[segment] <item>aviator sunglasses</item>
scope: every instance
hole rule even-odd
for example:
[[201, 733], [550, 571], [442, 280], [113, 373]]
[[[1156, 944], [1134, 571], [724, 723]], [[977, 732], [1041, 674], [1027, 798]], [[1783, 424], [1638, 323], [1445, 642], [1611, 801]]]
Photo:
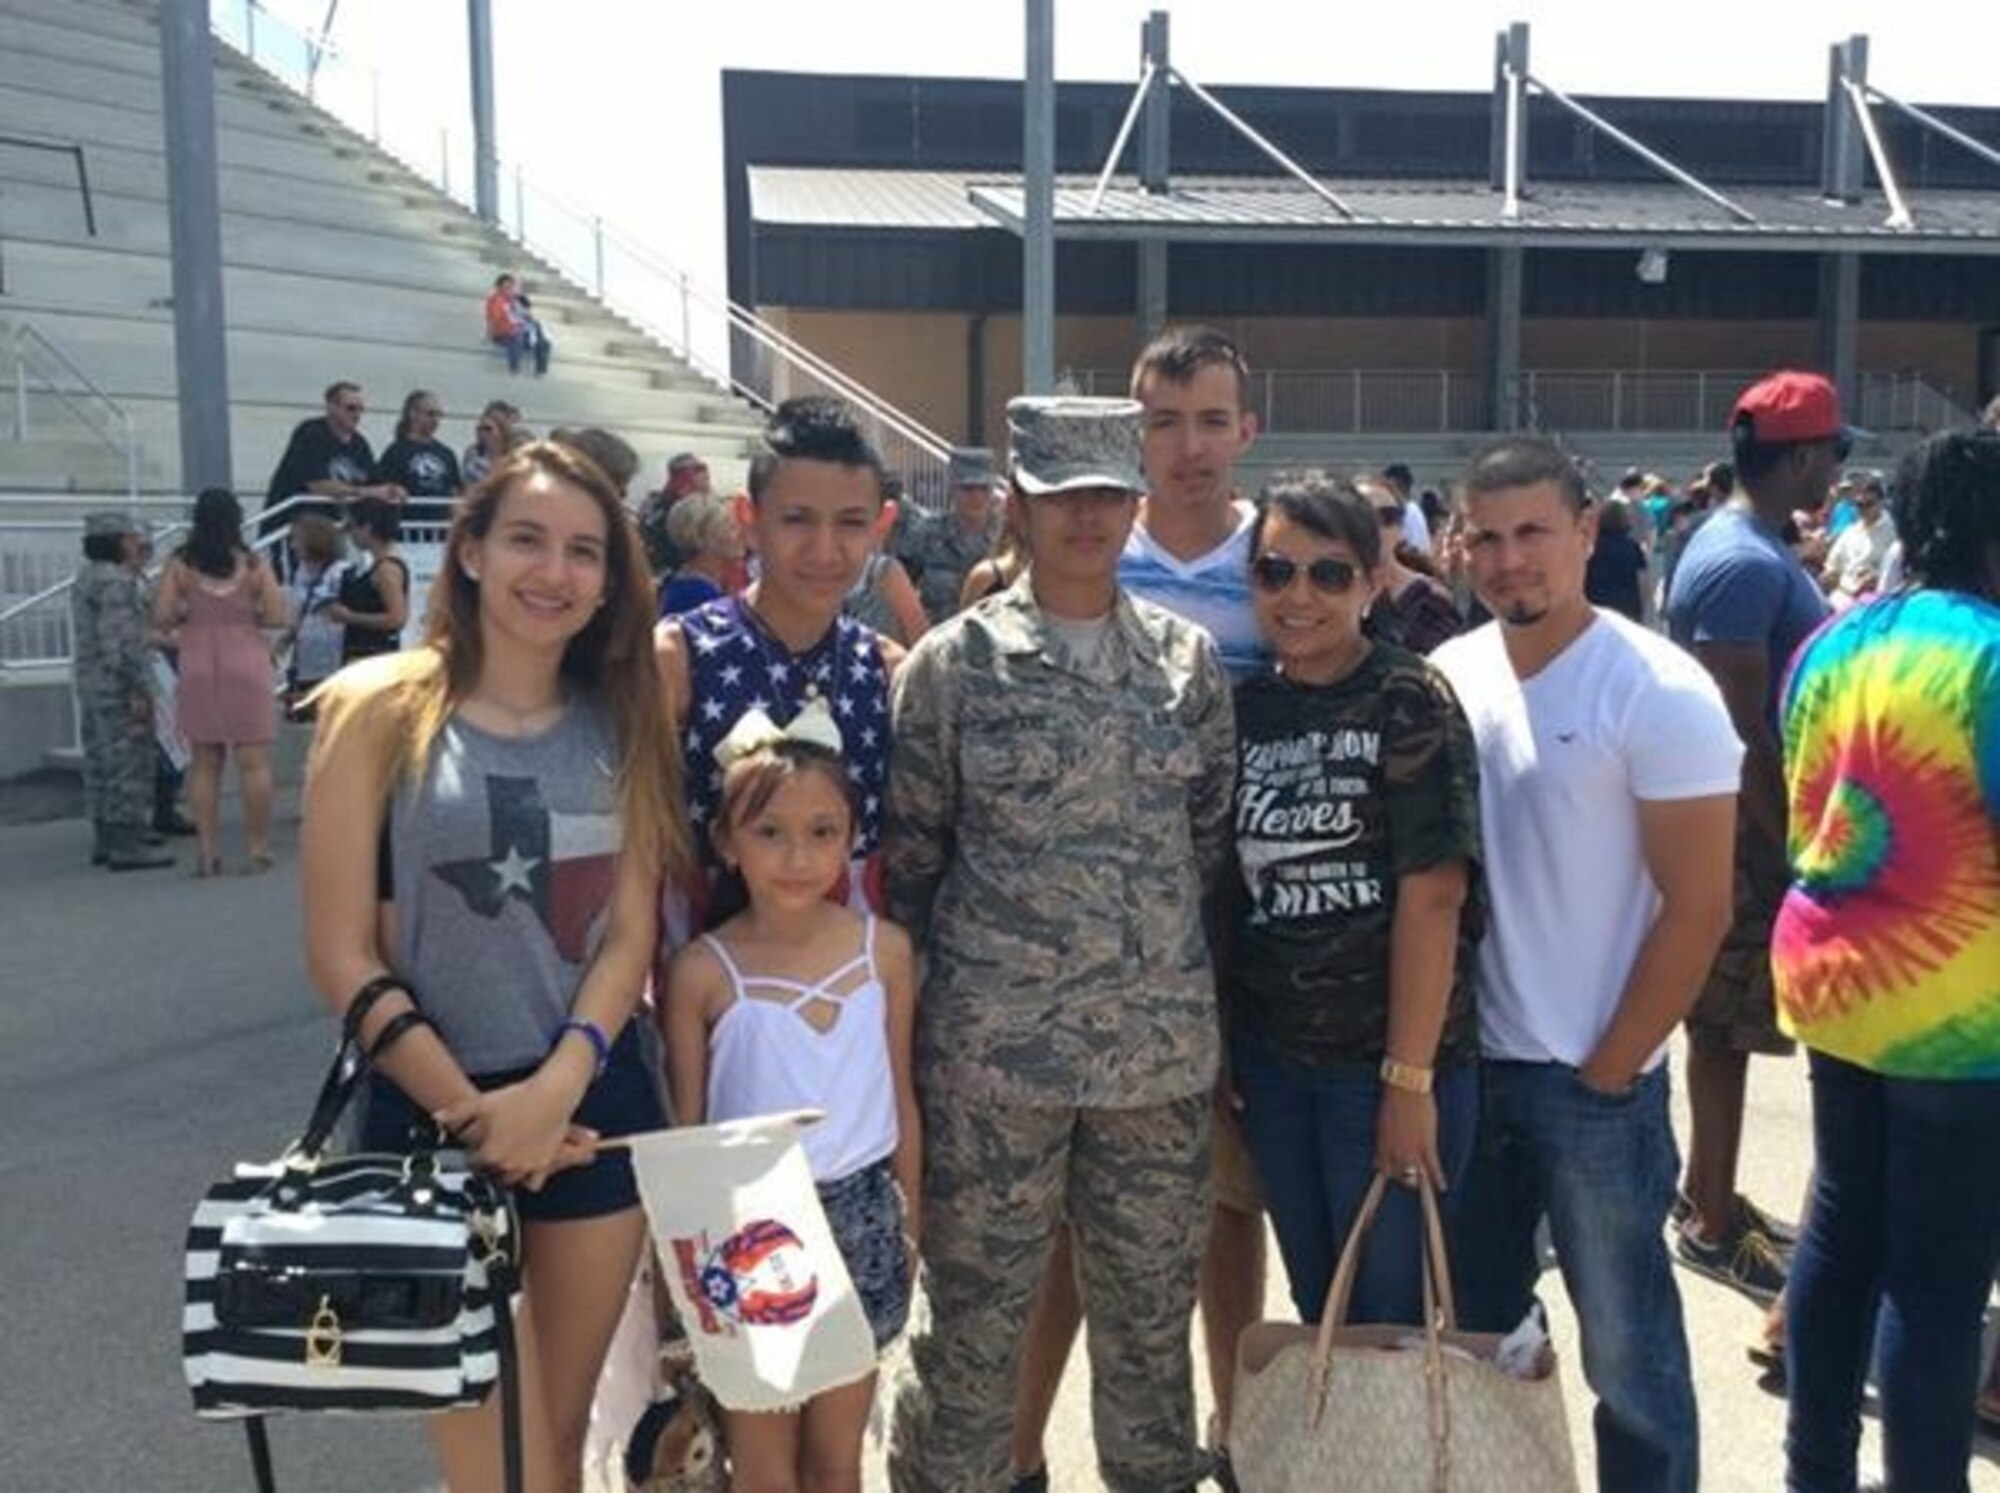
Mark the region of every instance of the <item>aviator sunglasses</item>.
[[1289, 558], [1272, 553], [1256, 556], [1251, 565], [1252, 580], [1260, 590], [1274, 594], [1284, 591], [1302, 571], [1316, 590], [1333, 595], [1345, 594], [1357, 579], [1357, 569], [1351, 562], [1331, 557], [1316, 559], [1303, 567]]

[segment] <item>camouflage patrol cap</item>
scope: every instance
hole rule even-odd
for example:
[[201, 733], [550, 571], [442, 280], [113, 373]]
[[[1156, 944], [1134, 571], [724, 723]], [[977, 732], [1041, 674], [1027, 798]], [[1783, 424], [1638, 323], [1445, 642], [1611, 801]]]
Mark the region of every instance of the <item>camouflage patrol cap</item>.
[[1141, 405], [1135, 400], [1110, 398], [1019, 396], [1007, 405], [1010, 440], [1010, 474], [1025, 494], [1038, 495], [1092, 487], [1108, 487], [1139, 493], [1145, 486], [1141, 470]]
[[947, 485], [954, 488], [962, 486], [991, 486], [998, 480], [993, 451], [985, 447], [961, 447], [951, 449], [947, 472]]
[[103, 510], [85, 514], [84, 521], [84, 537], [118, 537], [128, 534], [139, 534], [143, 532], [141, 524], [128, 513], [112, 510]]

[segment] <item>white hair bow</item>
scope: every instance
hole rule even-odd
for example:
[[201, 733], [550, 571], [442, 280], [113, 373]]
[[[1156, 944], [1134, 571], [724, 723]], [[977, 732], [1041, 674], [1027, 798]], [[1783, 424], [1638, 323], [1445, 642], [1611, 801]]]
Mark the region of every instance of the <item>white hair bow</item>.
[[744, 714], [713, 750], [717, 765], [725, 769], [741, 758], [761, 749], [787, 741], [800, 742], [825, 750], [837, 756], [844, 753], [844, 739], [825, 699], [817, 696], [807, 702], [786, 726], [779, 728], [764, 710], [753, 708]]

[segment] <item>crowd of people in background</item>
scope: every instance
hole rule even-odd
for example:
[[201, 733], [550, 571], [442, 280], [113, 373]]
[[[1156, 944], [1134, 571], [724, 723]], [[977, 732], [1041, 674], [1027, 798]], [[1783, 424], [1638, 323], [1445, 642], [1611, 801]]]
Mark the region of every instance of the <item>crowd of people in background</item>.
[[[291, 437], [268, 494], [291, 517], [285, 580], [247, 545], [233, 496], [206, 492], [147, 612], [133, 526], [93, 515], [75, 613], [98, 856], [117, 870], [155, 865], [152, 643], [174, 648], [201, 875], [221, 868], [214, 795], [227, 752], [243, 774], [249, 868], [268, 868], [274, 631], [290, 709], [322, 717], [302, 848], [313, 976], [332, 1006], [385, 979], [421, 1017], [378, 1065], [382, 1146], [415, 1145], [439, 1121], [525, 1193], [536, 1451], [550, 1487], [573, 1487], [593, 1388], [641, 1241], [629, 1162], [581, 1141], [662, 1122], [658, 1049], [636, 1035], [648, 979], [679, 1119], [725, 1118], [783, 1098], [833, 1116], [812, 1164], [880, 1345], [901, 1334], [919, 1258], [931, 1306], [891, 1419], [890, 1481], [899, 1491], [1048, 1487], [1043, 1437], [1067, 1356], [1088, 1319], [1099, 1472], [1116, 1493], [1229, 1485], [1234, 1343], [1263, 1310], [1267, 1217], [1299, 1318], [1314, 1321], [1370, 1180], [1395, 1183], [1363, 1254], [1351, 1308], [1372, 1321], [1420, 1320], [1419, 1192], [1435, 1190], [1452, 1240], [1460, 1325], [1503, 1334], [1532, 1319], [1544, 1223], [1581, 1333], [1601, 1489], [1694, 1489], [1700, 1431], [1674, 1261], [1771, 1306], [1751, 1354], [1790, 1382], [1789, 1490], [1852, 1490], [1863, 1377], [1877, 1366], [1890, 1487], [1963, 1489], [1980, 1380], [1980, 1315], [2000, 1252], [2000, 430], [1936, 436], [1889, 477], [1848, 464], [1856, 438], [1827, 379], [1783, 370], [1741, 392], [1721, 460], [1676, 485], [1636, 467], [1607, 492], [1544, 438], [1504, 435], [1430, 489], [1406, 467], [1240, 478], [1257, 434], [1243, 352], [1212, 328], [1172, 328], [1138, 354], [1129, 399], [1017, 398], [1006, 451], [954, 450], [937, 512], [917, 512], [843, 404], [796, 399], [775, 411], [741, 493], [721, 493], [693, 454], [635, 505], [632, 447], [600, 429], [531, 436], [510, 403], [488, 404], [462, 460], [437, 439], [441, 401], [415, 389], [380, 460], [361, 434], [363, 391], [343, 380]], [[1796, 1226], [1739, 1190], [1748, 1061], [1799, 1043], [1813, 1065], [1815, 1170]], [[855, 1487], [873, 1382], [781, 1416], [729, 1417], [742, 1487]], [[432, 894], [455, 866], [516, 854], [539, 814], [539, 848], [595, 887], [590, 948], [543, 919], [491, 950], [485, 896]], [[491, 1484], [492, 1406], [433, 1428], [448, 1477]], [[422, 644], [405, 650], [412, 590], [400, 527], [447, 522]], [[1668, 1041], [1683, 1030], [1692, 1125], [1684, 1169], [1668, 1111]], [[1188, 1322], [1204, 1320], [1213, 1421], [1195, 1426]], [[810, 1019], [739, 1037], [755, 1011], [806, 1000]], [[559, 851], [547, 841], [552, 812], [596, 827]], [[548, 344], [508, 321], [510, 367]], [[371, 1012], [363, 1039], [399, 1021], [395, 998]], [[509, 276], [494, 298], [535, 328]]]

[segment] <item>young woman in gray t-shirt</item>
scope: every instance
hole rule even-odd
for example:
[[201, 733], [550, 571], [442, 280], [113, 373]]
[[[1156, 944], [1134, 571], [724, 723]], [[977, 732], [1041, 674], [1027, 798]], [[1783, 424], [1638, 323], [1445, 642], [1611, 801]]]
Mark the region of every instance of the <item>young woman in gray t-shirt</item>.
[[[626, 1156], [595, 1151], [595, 1140], [664, 1124], [656, 1087], [629, 1026], [651, 970], [661, 880], [687, 864], [680, 784], [651, 649], [652, 587], [635, 530], [603, 475], [560, 445], [536, 442], [509, 454], [459, 508], [436, 583], [425, 644], [349, 667], [327, 686], [305, 795], [302, 855], [308, 965], [322, 996], [342, 1014], [369, 987], [386, 988], [360, 1021], [359, 1041], [376, 1052], [363, 1143], [370, 1149], [422, 1149], [447, 1132], [514, 1188], [524, 1230], [525, 1302], [519, 1316], [528, 1487], [571, 1487], [581, 1462], [592, 1394], [644, 1242], [644, 1221]], [[428, 1430], [451, 1487], [500, 1486], [499, 1397], [480, 1407], [431, 1417]]]

